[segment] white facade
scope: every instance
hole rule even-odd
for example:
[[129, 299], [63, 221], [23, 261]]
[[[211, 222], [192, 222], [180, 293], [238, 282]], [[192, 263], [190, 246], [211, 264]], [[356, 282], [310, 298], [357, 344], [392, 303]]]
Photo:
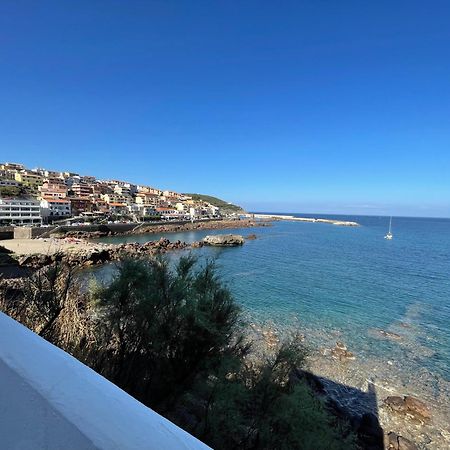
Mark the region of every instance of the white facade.
[[46, 217], [50, 216], [53, 217], [67, 217], [71, 215], [71, 204], [69, 200], [58, 199], [56, 198], [52, 199], [48, 198], [41, 201], [41, 205], [43, 216]]
[[10, 179], [0, 179], [0, 187], [18, 187], [22, 184], [17, 181]]
[[41, 213], [40, 202], [32, 199], [10, 199], [0, 198], [0, 225], [42, 225], [42, 217]]

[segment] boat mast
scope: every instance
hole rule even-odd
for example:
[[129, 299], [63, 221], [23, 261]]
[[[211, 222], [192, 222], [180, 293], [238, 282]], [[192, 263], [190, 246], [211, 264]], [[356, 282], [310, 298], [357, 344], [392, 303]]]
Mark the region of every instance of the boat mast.
[[391, 230], [392, 216], [390, 217], [389, 230], [389, 234], [391, 234]]

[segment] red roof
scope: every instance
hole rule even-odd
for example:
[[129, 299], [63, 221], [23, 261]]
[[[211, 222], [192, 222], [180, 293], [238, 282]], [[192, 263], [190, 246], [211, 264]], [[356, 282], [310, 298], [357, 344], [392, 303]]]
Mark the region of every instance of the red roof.
[[54, 203], [70, 203], [69, 199], [64, 199], [48, 197], [43, 197], [42, 200], [45, 200], [49, 202], [49, 203], [53, 202]]

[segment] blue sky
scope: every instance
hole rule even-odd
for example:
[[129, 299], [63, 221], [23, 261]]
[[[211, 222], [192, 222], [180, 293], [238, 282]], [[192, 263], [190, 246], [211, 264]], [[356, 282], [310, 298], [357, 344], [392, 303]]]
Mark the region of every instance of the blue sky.
[[126, 1], [3, 0], [0, 5], [0, 160], [21, 161], [28, 165], [71, 170], [106, 178], [119, 178], [181, 191], [211, 193], [255, 210], [438, 216], [450, 216], [450, 2], [446, 1], [259, 1]]

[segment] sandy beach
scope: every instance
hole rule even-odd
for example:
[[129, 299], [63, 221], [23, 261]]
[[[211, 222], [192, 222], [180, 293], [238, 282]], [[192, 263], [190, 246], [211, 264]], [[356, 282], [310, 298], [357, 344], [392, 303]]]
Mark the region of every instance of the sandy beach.
[[61, 251], [68, 252], [76, 252], [82, 250], [94, 248], [97, 244], [89, 243], [89, 242], [77, 239], [62, 239], [49, 238], [45, 239], [9, 239], [0, 241], [0, 245], [15, 253], [17, 255], [44, 254], [53, 254]]

